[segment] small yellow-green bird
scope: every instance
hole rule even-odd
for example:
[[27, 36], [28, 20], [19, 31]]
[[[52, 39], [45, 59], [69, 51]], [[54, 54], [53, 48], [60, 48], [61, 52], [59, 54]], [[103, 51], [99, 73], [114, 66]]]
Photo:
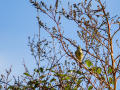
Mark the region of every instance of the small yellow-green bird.
[[75, 50], [75, 54], [77, 58], [81, 63], [82, 61], [83, 55], [82, 50], [80, 46], [78, 46], [76, 52]]

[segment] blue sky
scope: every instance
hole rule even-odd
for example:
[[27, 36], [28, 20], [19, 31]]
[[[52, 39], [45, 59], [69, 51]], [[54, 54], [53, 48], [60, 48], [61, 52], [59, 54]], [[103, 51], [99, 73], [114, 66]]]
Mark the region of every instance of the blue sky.
[[[9, 1], [11, 0], [5, 1], [7, 0], [2, 0], [0, 3], [0, 74], [6, 75], [5, 70], [5, 69], [9, 69], [12, 64], [12, 71], [10, 75], [10, 80], [14, 74], [16, 77], [22, 75], [24, 71], [24, 68], [22, 64], [24, 59], [25, 62], [29, 70], [32, 72], [35, 67], [36, 67], [36, 63], [33, 56], [31, 56], [30, 47], [26, 45], [28, 45], [28, 37], [29, 35], [32, 39], [34, 35], [34, 34], [38, 34], [38, 22], [36, 17], [37, 15], [37, 11], [32, 4], [28, 1], [30, 0], [15, 0]], [[106, 10], [109, 11], [111, 16], [115, 16], [116, 15], [120, 16], [120, 11], [119, 13], [120, 4], [119, 6], [120, 1], [118, 0], [106, 0], [106, 6], [107, 6]], [[78, 29], [76, 24], [75, 24], [71, 21], [64, 21], [64, 19], [63, 18], [63, 23], [61, 24], [65, 32], [65, 35], [70, 38], [71, 36], [75, 36], [75, 33], [71, 30], [75, 29]], [[43, 21], [44, 19], [44, 22], [48, 22], [47, 24], [51, 27], [55, 25], [53, 21], [52, 21], [45, 15], [41, 13], [40, 12], [40, 16]], [[65, 0], [67, 1], [61, 0], [64, 7], [67, 9], [67, 3], [68, 1], [72, 3], [76, 3], [80, 0]], [[50, 35], [43, 33], [47, 33], [42, 29], [41, 30], [41, 38], [46, 37], [48, 40]], [[49, 6], [50, 4], [54, 5], [55, 0], [51, 0], [49, 3], [48, 0], [44, 0], [45, 3]], [[115, 52], [118, 52], [118, 48], [114, 47]], [[112, 28], [114, 32], [114, 29], [119, 28], [114, 26]], [[72, 39], [77, 41], [78, 38], [74, 37]], [[119, 38], [118, 33], [115, 38]], [[94, 2], [93, 6], [93, 8], [95, 4]], [[78, 40], [77, 46], [79, 42], [80, 43]], [[115, 43], [115, 41], [112, 42]], [[76, 49], [74, 48], [73, 48], [74, 50]], [[103, 1], [105, 0], [101, 0]], [[117, 54], [119, 53], [115, 53]], [[67, 24], [68, 23], [70, 24]]]

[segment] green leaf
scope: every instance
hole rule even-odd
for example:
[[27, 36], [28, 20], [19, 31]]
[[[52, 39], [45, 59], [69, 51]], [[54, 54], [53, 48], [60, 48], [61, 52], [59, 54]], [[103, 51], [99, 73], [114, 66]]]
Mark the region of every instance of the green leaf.
[[0, 89], [2, 89], [2, 85], [0, 85]]
[[51, 69], [46, 69], [46, 71], [49, 70]]
[[92, 72], [95, 73], [96, 73], [97, 67], [92, 67]]
[[70, 90], [70, 85], [67, 83], [66, 87], [65, 85], [65, 90]]
[[86, 63], [89, 68], [92, 64], [90, 60], [86, 60], [85, 63]]
[[40, 78], [44, 78], [45, 76], [46, 75], [41, 75]]
[[108, 73], [112, 73], [112, 68], [110, 66], [108, 69]]
[[81, 74], [81, 71], [79, 70], [76, 71], [77, 74]]
[[43, 68], [41, 66], [40, 68], [40, 72], [43, 72]]
[[52, 88], [50, 89], [52, 90], [56, 90], [58, 89]]
[[109, 83], [112, 84], [113, 84], [113, 78], [111, 77], [109, 77]]
[[71, 90], [78, 90], [75, 88], [73, 89]]
[[10, 89], [14, 90], [14, 86], [9, 86], [8, 89]]
[[79, 78], [79, 80], [82, 79], [86, 78], [83, 76]]
[[89, 86], [88, 90], [91, 90], [93, 87], [94, 86]]
[[66, 72], [71, 72], [73, 70], [69, 70]]
[[79, 84], [83, 81], [80, 80], [79, 79], [77, 83]]
[[46, 81], [47, 80], [43, 80], [42, 83], [45, 83]]
[[71, 70], [74, 72], [76, 72], [76, 70]]
[[28, 84], [28, 86], [32, 86], [33, 82], [32, 84], [32, 81], [30, 81], [26, 84]]
[[100, 69], [102, 68], [98, 68], [97, 70], [97, 74], [100, 74], [102, 70]]
[[67, 80], [72, 79], [69, 77], [64, 78]]
[[56, 80], [57, 79], [53, 78], [49, 81], [52, 82]]
[[52, 70], [50, 71], [55, 73], [55, 71]]
[[32, 77], [32, 76], [27, 73], [22, 73], [27, 76]]
[[39, 86], [39, 81], [35, 81], [35, 85], [34, 88], [40, 87]]
[[39, 73], [41, 72], [37, 69], [34, 69], [35, 72]]

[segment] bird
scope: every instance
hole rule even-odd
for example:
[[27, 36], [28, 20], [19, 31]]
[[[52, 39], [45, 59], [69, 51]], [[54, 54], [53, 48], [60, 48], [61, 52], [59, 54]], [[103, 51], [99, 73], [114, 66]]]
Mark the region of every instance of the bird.
[[75, 50], [75, 54], [77, 58], [81, 63], [82, 61], [83, 55], [82, 50], [80, 46], [78, 46], [76, 52]]

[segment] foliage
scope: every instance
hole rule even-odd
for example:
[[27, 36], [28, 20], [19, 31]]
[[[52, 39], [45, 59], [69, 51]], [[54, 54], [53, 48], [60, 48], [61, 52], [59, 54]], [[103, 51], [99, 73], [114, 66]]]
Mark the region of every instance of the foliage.
[[[22, 81], [26, 83], [26, 85], [25, 85], [21, 82], [15, 80], [15, 85], [10, 85], [8, 84], [9, 82], [7, 78], [6, 80], [3, 74], [0, 82], [5, 83], [4, 88], [13, 89], [32, 89], [55, 90], [61, 89], [62, 90], [86, 90], [86, 89], [90, 90], [94, 89], [98, 90], [102, 90], [106, 88], [110, 90], [116, 90], [117, 81], [120, 77], [119, 71], [120, 69], [120, 58], [119, 60], [120, 55], [117, 55], [114, 59], [113, 52], [113, 39], [116, 34], [120, 30], [120, 26], [119, 17], [116, 16], [111, 18], [108, 12], [106, 12], [105, 8], [105, 4], [101, 4], [103, 3], [99, 0], [96, 0], [97, 4], [97, 8], [96, 10], [92, 9], [92, 0], [86, 1], [76, 4], [71, 5], [68, 2], [68, 6], [69, 10], [67, 13], [64, 7], [60, 8], [60, 3], [62, 7], [62, 5], [61, 1], [57, 0], [56, 0], [54, 8], [51, 4], [49, 8], [48, 8], [46, 4], [42, 1], [39, 3], [35, 1], [30, 0], [30, 2], [34, 5], [37, 10], [46, 15], [55, 22], [56, 25], [51, 28], [48, 27], [47, 24], [42, 21], [39, 16], [37, 17], [39, 25], [39, 33], [41, 28], [42, 29], [46, 30], [49, 35], [51, 36], [52, 40], [50, 41], [46, 39], [41, 40], [40, 35], [36, 35], [39, 40], [38, 40], [36, 44], [35, 43], [35, 36], [32, 41], [31, 43], [30, 37], [28, 37], [29, 41], [29, 45], [31, 49], [32, 54], [34, 57], [36, 61], [38, 68], [34, 69], [34, 73], [31, 75], [28, 70], [24, 62], [24, 64], [23, 64], [25, 68], [25, 72], [22, 77]], [[69, 20], [74, 21], [78, 26], [80, 30], [76, 31], [76, 36], [78, 35], [79, 39], [82, 40], [83, 45], [85, 46], [81, 46], [83, 53], [84, 51], [83, 58], [82, 62], [81, 62], [76, 58], [74, 52], [70, 49], [70, 45], [74, 48], [75, 46], [77, 51], [77, 48], [76, 41], [71, 38], [67, 38], [64, 34], [65, 31], [68, 32], [67, 30], [63, 31], [61, 28], [61, 21], [62, 17], [64, 17]], [[119, 25], [119, 28], [115, 32], [111, 34], [111, 25], [114, 24]], [[41, 63], [47, 61], [48, 61], [48, 65], [44, 66], [41, 66]], [[64, 63], [60, 61], [63, 60], [63, 56], [64, 57], [68, 58], [64, 61]], [[118, 40], [116, 40], [116, 43], [119, 48]], [[7, 71], [8, 77], [11, 70], [8, 73]], [[113, 19], [117, 17], [116, 21]]]

